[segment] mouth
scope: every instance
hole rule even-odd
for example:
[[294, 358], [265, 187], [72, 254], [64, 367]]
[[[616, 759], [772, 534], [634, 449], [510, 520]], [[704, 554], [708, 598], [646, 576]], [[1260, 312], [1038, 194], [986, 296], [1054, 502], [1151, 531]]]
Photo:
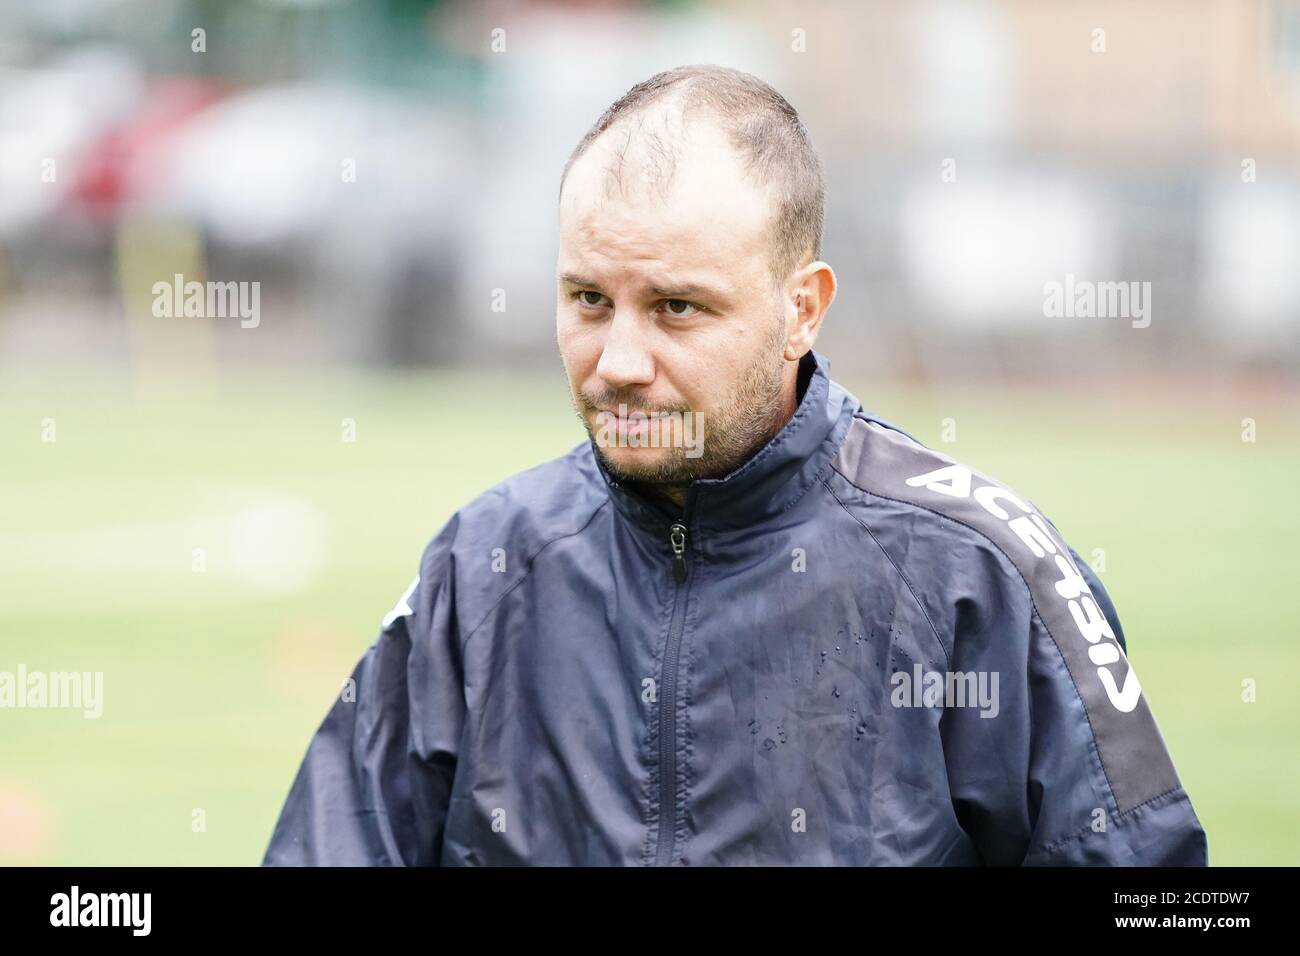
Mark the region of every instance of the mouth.
[[595, 414], [595, 422], [598, 427], [615, 429], [618, 435], [622, 436], [643, 434], [649, 432], [654, 420], [668, 418], [667, 413], [650, 413], [631, 411], [624, 408], [621, 416], [618, 411], [607, 409], [598, 409]]

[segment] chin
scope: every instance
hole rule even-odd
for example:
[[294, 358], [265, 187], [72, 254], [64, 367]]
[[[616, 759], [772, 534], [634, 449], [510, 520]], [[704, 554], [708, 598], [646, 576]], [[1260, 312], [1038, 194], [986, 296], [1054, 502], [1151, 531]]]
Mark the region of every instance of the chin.
[[601, 455], [610, 470], [623, 473], [634, 480], [648, 480], [665, 467], [672, 463], [672, 451], [668, 449], [601, 449]]
[[640, 481], [665, 481], [664, 469], [668, 468], [675, 472], [679, 470], [675, 465], [672, 449], [642, 448], [605, 448], [598, 451], [607, 467], [611, 472], [625, 480]]

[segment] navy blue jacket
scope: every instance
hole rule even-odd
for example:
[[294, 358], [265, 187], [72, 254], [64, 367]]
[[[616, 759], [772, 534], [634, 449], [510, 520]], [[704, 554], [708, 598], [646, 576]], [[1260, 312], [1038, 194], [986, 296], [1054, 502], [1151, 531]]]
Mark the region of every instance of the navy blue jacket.
[[416, 582], [393, 610], [314, 737], [279, 818], [263, 863], [368, 865], [629, 864], [721, 865], [786, 864], [1204, 865], [1207, 841], [1128, 660], [1116, 611], [1091, 569], [1027, 500], [864, 412], [814, 352], [803, 363], [798, 411], [776, 437], [731, 476], [694, 483], [683, 510], [649, 500], [610, 478], [590, 444], [502, 482], [456, 513], [425, 549]]

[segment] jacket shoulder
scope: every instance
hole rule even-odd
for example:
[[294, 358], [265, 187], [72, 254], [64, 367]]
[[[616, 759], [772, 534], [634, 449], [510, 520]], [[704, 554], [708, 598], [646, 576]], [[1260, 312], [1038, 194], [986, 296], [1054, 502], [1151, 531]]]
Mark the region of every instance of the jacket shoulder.
[[457, 516], [463, 535], [479, 542], [494, 538], [509, 539], [515, 547], [527, 550], [530, 544], [540, 545], [555, 537], [562, 537], [580, 530], [607, 499], [603, 482], [593, 462], [590, 444], [584, 442], [563, 455], [508, 477], [485, 491], [458, 511]]
[[581, 444], [564, 455], [510, 476], [488, 489], [456, 511], [425, 547], [416, 584], [423, 582], [428, 590], [444, 589], [446, 596], [454, 595], [458, 610], [468, 615], [470, 624], [531, 572], [534, 559], [554, 543], [579, 534], [591, 525], [608, 499], [588, 442]]
[[[1009, 576], [1022, 578], [1032, 597], [1038, 575], [1031, 564], [1039, 559], [1060, 554], [1076, 569], [1079, 560], [1052, 523], [1027, 500], [1002, 483], [922, 443], [890, 423], [866, 415], [855, 417], [831, 467], [850, 485], [907, 516], [908, 536], [914, 540], [906, 551], [927, 573], [938, 573], [955, 563], [969, 563], [978, 551], [991, 552], [999, 559], [993, 563]], [[913, 533], [921, 525], [925, 535]]]
[[[1131, 809], [1180, 785], [1133, 670], [1129, 667], [1115, 610], [1096, 576], [1043, 514], [1008, 487], [931, 448], [878, 419], [856, 417], [834, 463], [835, 470], [856, 488], [907, 510], [908, 520], [900, 523], [913, 573], [936, 576], [941, 586], [959, 591], [1000, 588], [1005, 596], [1009, 579], [1023, 580], [1017, 592], [1030, 598], [1032, 616], [1055, 645], [1084, 706], [1121, 811]], [[973, 563], [992, 553], [1001, 572], [996, 583], [989, 574], [976, 574]], [[926, 533], [916, 533], [915, 520], [927, 520]], [[989, 606], [999, 606], [990, 594]]]

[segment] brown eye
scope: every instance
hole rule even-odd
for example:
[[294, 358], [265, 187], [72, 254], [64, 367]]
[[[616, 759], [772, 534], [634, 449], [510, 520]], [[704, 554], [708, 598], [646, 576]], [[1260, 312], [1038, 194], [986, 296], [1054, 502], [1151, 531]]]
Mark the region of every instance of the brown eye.
[[687, 301], [678, 299], [669, 299], [664, 302], [665, 309], [670, 314], [676, 317], [688, 317], [700, 311], [698, 307]]

